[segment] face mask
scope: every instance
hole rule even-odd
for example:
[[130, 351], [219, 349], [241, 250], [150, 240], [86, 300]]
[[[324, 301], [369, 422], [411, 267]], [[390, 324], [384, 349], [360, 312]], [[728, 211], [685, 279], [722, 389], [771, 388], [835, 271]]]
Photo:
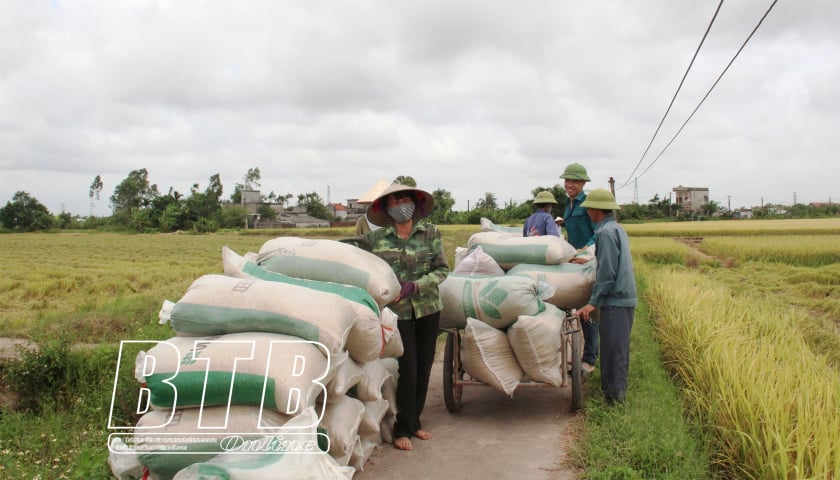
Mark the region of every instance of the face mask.
[[413, 216], [415, 209], [415, 204], [411, 201], [406, 203], [399, 203], [394, 206], [389, 206], [386, 210], [389, 216], [397, 223], [404, 223], [410, 220]]

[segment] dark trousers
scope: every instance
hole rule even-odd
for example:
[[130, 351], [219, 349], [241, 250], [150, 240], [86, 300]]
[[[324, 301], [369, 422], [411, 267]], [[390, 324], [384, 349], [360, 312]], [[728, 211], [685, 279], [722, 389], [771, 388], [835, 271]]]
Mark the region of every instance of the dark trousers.
[[398, 328], [404, 347], [404, 355], [398, 359], [399, 371], [396, 396], [397, 400], [397, 412], [394, 430], [394, 438], [410, 437], [421, 428], [420, 416], [424, 407], [427, 393], [430, 375], [434, 360], [440, 314], [438, 312], [421, 318], [408, 320], [398, 320]]
[[625, 398], [629, 368], [630, 354], [630, 334], [632, 327], [635, 309], [631, 307], [601, 307], [600, 312], [600, 328], [599, 328], [601, 347], [600, 367], [601, 371], [601, 389], [608, 403], [623, 402]]
[[591, 365], [596, 365], [599, 351], [599, 309], [596, 309], [592, 314], [589, 321], [580, 321], [584, 340], [584, 346], [583, 350], [582, 361]]

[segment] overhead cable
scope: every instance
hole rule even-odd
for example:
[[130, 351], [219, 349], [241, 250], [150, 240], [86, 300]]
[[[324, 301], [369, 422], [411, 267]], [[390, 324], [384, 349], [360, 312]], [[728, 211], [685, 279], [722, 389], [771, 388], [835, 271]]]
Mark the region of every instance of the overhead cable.
[[705, 41], [722, 5], [724, 0], [721, 0], [717, 7], [698, 46], [697, 47], [691, 60], [665, 112], [641, 157], [631, 173], [625, 181], [619, 188], [626, 186], [641, 164], [650, 149], [668, 114], [675, 101], [675, 100], [683, 85], [685, 80], [695, 61], [701, 48]]
[[757, 24], [730, 61], [696, 107], [667, 144], [650, 165], [638, 176], [641, 176], [647, 172], [666, 151], [707, 98], [726, 72], [755, 33], [777, 2], [779, 0], [774, 0]]

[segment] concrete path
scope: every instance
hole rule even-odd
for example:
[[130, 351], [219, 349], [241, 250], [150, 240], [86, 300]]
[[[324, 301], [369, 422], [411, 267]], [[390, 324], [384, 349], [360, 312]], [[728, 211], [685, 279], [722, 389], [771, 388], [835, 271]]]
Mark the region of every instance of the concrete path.
[[354, 480], [378, 480], [401, 478], [416, 480], [482, 480], [490, 478], [497, 480], [572, 480], [577, 478], [575, 472], [564, 464], [567, 448], [571, 444], [579, 417], [570, 413], [571, 387], [554, 388], [546, 387], [519, 387], [511, 398], [489, 387], [464, 387], [461, 409], [451, 414], [445, 407], [442, 389], [442, 352], [438, 353], [436, 365], [433, 369], [429, 395], [423, 415], [423, 427], [434, 434], [431, 440], [412, 439], [414, 449], [408, 452], [395, 449], [392, 444], [385, 444], [372, 455], [362, 471], [354, 475]]

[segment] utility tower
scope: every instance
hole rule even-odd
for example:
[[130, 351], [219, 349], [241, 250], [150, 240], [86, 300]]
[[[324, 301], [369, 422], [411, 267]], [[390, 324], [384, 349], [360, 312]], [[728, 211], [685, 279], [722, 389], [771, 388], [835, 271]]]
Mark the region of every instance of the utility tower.
[[634, 190], [633, 203], [635, 204], [639, 204], [638, 191], [638, 178], [637, 176], [634, 180]]

